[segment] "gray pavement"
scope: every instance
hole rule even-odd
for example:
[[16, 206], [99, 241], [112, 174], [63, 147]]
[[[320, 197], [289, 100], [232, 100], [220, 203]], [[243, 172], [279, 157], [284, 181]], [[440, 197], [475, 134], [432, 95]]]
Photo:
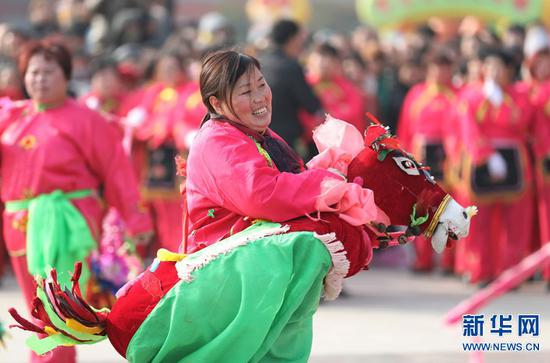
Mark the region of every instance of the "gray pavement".
[[[346, 281], [346, 295], [336, 301], [322, 304], [314, 320], [314, 339], [310, 363], [349, 363], [370, 362], [393, 363], [409, 362], [413, 363], [436, 362], [470, 362], [471, 355], [463, 352], [461, 343], [470, 341], [462, 336], [462, 325], [447, 327], [443, 325], [442, 319], [446, 311], [463, 299], [471, 295], [476, 289], [461, 282], [455, 278], [436, 275], [412, 275], [406, 271], [374, 268]], [[493, 314], [517, 314], [521, 313], [540, 314], [540, 335], [536, 341], [540, 344], [541, 352], [505, 352], [484, 354], [484, 362], [505, 363], [550, 362], [550, 295], [540, 281], [525, 286], [496, 300], [480, 312], [486, 314], [486, 320]], [[79, 362], [110, 363], [125, 361], [105, 342], [94, 346], [79, 347]], [[8, 278], [0, 289], [0, 319], [5, 323], [11, 321], [7, 312], [8, 307], [13, 306], [23, 309], [24, 303], [13, 278]], [[27, 351], [24, 345], [25, 334], [17, 330], [12, 330], [7, 350], [0, 349], [0, 362], [18, 363], [27, 361]], [[492, 342], [521, 342], [516, 334], [503, 338], [486, 340]]]

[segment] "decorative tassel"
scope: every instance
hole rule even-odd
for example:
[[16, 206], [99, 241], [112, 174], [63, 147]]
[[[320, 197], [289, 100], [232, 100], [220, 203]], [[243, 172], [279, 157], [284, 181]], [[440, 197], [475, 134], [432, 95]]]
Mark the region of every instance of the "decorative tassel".
[[417, 205], [416, 202], [413, 206], [412, 214], [410, 215], [411, 219], [410, 227], [420, 226], [427, 221], [429, 217], [429, 213], [427, 211], [426, 215], [417, 217], [416, 214], [416, 209]]
[[314, 236], [322, 242], [326, 247], [331, 256], [332, 262], [332, 266], [324, 280], [324, 298], [329, 301], [334, 300], [338, 297], [342, 290], [343, 286], [343, 281], [349, 270], [350, 264], [346, 256], [346, 252], [341, 241], [337, 240], [335, 234], [331, 233], [320, 235], [314, 233]]
[[383, 161], [384, 161], [386, 157], [389, 152], [390, 151], [383, 149], [385, 150], [381, 150], [378, 154], [377, 159], [382, 162]]
[[37, 325], [21, 317], [15, 309], [11, 307], [9, 311], [12, 316], [20, 325], [10, 325], [14, 327], [48, 336], [41, 339], [35, 336], [30, 337], [26, 343], [36, 354], [43, 354], [61, 345], [92, 344], [106, 339], [106, 323], [109, 309], [97, 310], [87, 304], [82, 296], [78, 282], [81, 274], [82, 263], [78, 261], [75, 265], [75, 270], [71, 279], [72, 283], [72, 289], [62, 289], [58, 281], [55, 269], [51, 270], [49, 276], [46, 280], [41, 279], [37, 281], [37, 289], [36, 296], [33, 301], [31, 315], [40, 322], [42, 326]]
[[378, 125], [382, 125], [380, 121], [373, 115], [369, 112], [366, 112], [366, 116], [371, 120], [371, 124]]
[[175, 158], [176, 168], [176, 173], [177, 175], [185, 178], [187, 175], [187, 171], [186, 169], [187, 165], [187, 161], [181, 155], [177, 155]]
[[27, 320], [19, 315], [19, 313], [14, 309], [16, 308], [10, 308], [8, 311], [15, 321], [21, 325], [17, 325], [13, 324], [8, 327], [12, 328], [16, 327], [21, 329], [24, 330], [30, 331], [42, 334], [46, 334], [44, 328], [38, 326]]

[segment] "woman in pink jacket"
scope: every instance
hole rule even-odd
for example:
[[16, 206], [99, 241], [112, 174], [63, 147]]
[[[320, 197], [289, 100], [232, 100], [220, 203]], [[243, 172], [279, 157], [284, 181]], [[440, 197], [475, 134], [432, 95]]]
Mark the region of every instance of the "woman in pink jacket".
[[181, 100], [183, 91], [187, 83], [187, 76], [185, 66], [185, 59], [177, 53], [166, 53], [160, 55], [155, 65], [155, 74], [153, 82], [145, 88], [141, 97], [140, 104], [137, 108], [144, 116], [142, 125], [135, 130], [132, 154], [133, 162], [138, 174], [142, 196], [147, 203], [154, 225], [157, 246], [169, 249], [176, 250], [181, 242], [182, 237], [181, 212], [181, 198], [178, 186], [179, 180], [176, 174], [173, 161], [178, 152], [175, 131], [175, 125], [179, 116], [176, 108]]
[[[79, 260], [85, 261], [96, 245], [104, 209], [104, 200], [119, 210], [135, 239], [147, 239], [152, 227], [148, 215], [139, 203], [139, 193], [131, 165], [121, 146], [120, 139], [115, 132], [99, 114], [67, 97], [67, 87], [71, 74], [71, 55], [64, 46], [46, 41], [29, 44], [20, 56], [20, 68], [31, 100], [5, 106], [0, 111], [1, 161], [1, 197], [5, 205], [3, 220], [3, 232], [16, 276], [30, 309], [35, 290], [35, 284], [31, 276], [45, 276], [50, 266], [57, 269], [61, 282], [69, 282], [74, 263]], [[45, 357], [32, 356], [31, 361], [50, 362], [75, 362], [75, 348], [62, 347]], [[84, 279], [81, 283], [83, 292], [89, 285], [89, 270], [85, 263]]]
[[[186, 191], [189, 225], [189, 238], [184, 251], [194, 251], [234, 234], [248, 226], [256, 219], [290, 223], [292, 229], [293, 222], [302, 229], [326, 233], [338, 223], [354, 238], [339, 238], [349, 250], [347, 256], [351, 266], [348, 274], [355, 274], [367, 264], [371, 254], [370, 240], [362, 228], [354, 227], [335, 216], [326, 216], [317, 221], [310, 220], [305, 215], [318, 211], [347, 213], [330, 207], [343, 198], [361, 198], [369, 202], [362, 205], [364, 220], [356, 221], [357, 227], [373, 220], [387, 222], [387, 217], [375, 204], [370, 190], [360, 188], [357, 184], [349, 183], [341, 176], [323, 169], [305, 169], [302, 161], [292, 149], [268, 127], [271, 121], [271, 91], [260, 71], [260, 66], [254, 58], [234, 52], [223, 52], [212, 55], [204, 61], [200, 79], [202, 98], [209, 112], [194, 141], [188, 157]], [[221, 84], [219, 80], [224, 71], [233, 75], [229, 84]]]

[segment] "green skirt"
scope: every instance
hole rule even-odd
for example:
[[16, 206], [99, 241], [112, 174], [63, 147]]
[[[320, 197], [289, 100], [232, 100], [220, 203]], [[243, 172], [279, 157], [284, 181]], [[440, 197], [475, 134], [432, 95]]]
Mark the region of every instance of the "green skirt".
[[346, 271], [337, 271], [335, 257], [345, 264], [345, 258], [341, 251], [341, 244], [330, 235], [320, 236], [310, 232], [296, 232], [270, 235], [269, 230], [277, 229], [281, 232], [281, 226], [273, 223], [259, 223], [242, 232], [191, 255], [176, 264], [180, 279], [160, 301], [139, 327], [128, 345], [125, 357], [131, 362], [188, 362], [199, 363], [228, 362], [307, 362], [310, 353], [312, 340], [312, 317], [319, 304], [327, 274], [339, 280]]

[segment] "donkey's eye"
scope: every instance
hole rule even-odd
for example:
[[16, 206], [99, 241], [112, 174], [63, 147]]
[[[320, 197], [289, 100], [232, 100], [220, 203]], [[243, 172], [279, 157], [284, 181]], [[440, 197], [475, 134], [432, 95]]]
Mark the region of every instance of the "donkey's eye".
[[464, 218], [467, 219], [468, 219], [467, 213], [464, 211], [462, 213]]
[[415, 163], [410, 159], [406, 157], [400, 156], [398, 157], [393, 157], [393, 159], [399, 168], [409, 175], [420, 175], [420, 173]]

